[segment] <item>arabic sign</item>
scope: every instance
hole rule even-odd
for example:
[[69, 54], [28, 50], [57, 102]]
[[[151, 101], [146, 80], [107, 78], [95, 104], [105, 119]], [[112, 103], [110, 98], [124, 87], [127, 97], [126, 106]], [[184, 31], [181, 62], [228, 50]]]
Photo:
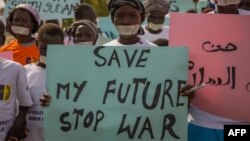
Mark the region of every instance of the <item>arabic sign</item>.
[[190, 14], [177, 14], [173, 13], [171, 16], [170, 27], [170, 45], [172, 46], [187, 45], [190, 49], [190, 62], [189, 83], [195, 85], [203, 83], [208, 83], [205, 87], [197, 91], [195, 98], [192, 104], [207, 112], [234, 120], [250, 122], [250, 114], [249, 110], [250, 104], [249, 100], [250, 98], [250, 70], [249, 59], [250, 45], [249, 41], [250, 37], [250, 20], [248, 16], [211, 14], [204, 14], [200, 15]]
[[12, 51], [3, 51], [5, 52], [0, 52], [0, 57], [11, 60], [13, 60], [13, 55]]
[[[161, 140], [182, 141], [187, 141], [187, 99], [178, 95], [178, 89], [184, 85], [187, 77], [188, 59], [188, 52], [187, 48], [164, 48], [130, 47], [86, 47], [72, 46], [68, 47], [56, 46], [49, 46], [47, 60], [47, 85], [48, 91], [52, 96], [52, 102], [45, 112], [45, 135], [46, 141], [81, 141], [98, 141], [102, 140], [115, 141], [127, 141], [131, 140], [136, 141], [157, 141]], [[172, 60], [175, 60], [174, 64]]]
[[18, 4], [23, 3], [27, 3], [31, 5], [35, 8], [37, 9], [42, 20], [50, 19], [54, 19], [73, 18], [74, 16], [73, 14], [75, 6], [80, 3], [80, 0], [8, 0], [6, 4], [6, 6], [4, 10], [4, 15], [6, 18], [11, 10], [11, 9], [15, 8]]

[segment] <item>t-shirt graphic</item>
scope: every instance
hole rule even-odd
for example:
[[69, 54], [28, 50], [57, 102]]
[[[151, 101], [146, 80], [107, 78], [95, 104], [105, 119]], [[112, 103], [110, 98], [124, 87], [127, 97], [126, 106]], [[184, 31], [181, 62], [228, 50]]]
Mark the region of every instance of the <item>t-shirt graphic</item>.
[[8, 85], [4, 85], [0, 84], [0, 100], [3, 101], [8, 101], [10, 96], [11, 91], [11, 87]]

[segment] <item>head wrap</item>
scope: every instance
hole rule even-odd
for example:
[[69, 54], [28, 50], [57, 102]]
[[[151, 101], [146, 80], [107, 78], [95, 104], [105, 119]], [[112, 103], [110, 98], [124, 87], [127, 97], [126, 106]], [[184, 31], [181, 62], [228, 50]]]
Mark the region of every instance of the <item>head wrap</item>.
[[[10, 13], [9, 17], [7, 19], [8, 22], [6, 23], [12, 23], [13, 17], [15, 13], [18, 9], [21, 9], [26, 11], [32, 16], [31, 19], [32, 17], [32, 22], [36, 23], [35, 24], [34, 29], [33, 28], [32, 33], [38, 32], [36, 31], [39, 29], [40, 21], [40, 17], [38, 11], [36, 10], [37, 9], [28, 4], [20, 4], [16, 6]], [[10, 25], [7, 24], [7, 26], [10, 26]], [[7, 27], [9, 28], [11, 27]], [[12, 32], [11, 30], [10, 32]]]
[[145, 13], [144, 5], [143, 7], [143, 5], [141, 1], [142, 0], [110, 0], [108, 7], [110, 15], [111, 15], [112, 18], [114, 14], [117, 9], [121, 6], [126, 5], [130, 5], [136, 8], [143, 17]]
[[[141, 21], [143, 22], [145, 19], [145, 10], [144, 6], [141, 1], [142, 0], [110, 0], [108, 6], [109, 12], [111, 16], [112, 22], [113, 20], [114, 14], [117, 9], [121, 6], [126, 5], [130, 5], [136, 8], [139, 12], [141, 16]], [[143, 29], [142, 28], [141, 26], [138, 32], [139, 35], [143, 35], [144, 33]]]
[[98, 33], [98, 29], [96, 25], [96, 24], [88, 20], [81, 20], [74, 22], [71, 26], [72, 30], [71, 28], [72, 32], [72, 34], [76, 34], [75, 33], [77, 29], [77, 27], [81, 26], [79, 25], [84, 25], [90, 28], [94, 36], [94, 44], [97, 40], [98, 36], [99, 31]]
[[[240, 0], [217, 0], [217, 5], [224, 6], [236, 4], [238, 4], [242, 1]], [[211, 2], [215, 4], [215, 0], [211, 0]]]
[[145, 0], [144, 2], [145, 12], [147, 13], [151, 11], [152, 10], [159, 10], [165, 14], [167, 14], [169, 11], [169, 2], [168, 4], [167, 0]]

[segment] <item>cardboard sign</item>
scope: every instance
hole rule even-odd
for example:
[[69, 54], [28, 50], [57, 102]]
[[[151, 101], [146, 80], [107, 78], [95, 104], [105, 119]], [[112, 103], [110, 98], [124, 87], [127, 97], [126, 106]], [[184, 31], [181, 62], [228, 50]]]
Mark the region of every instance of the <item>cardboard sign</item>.
[[105, 140], [112, 141], [126, 141], [130, 140], [137, 141], [157, 141], [162, 140], [183, 141], [187, 141], [187, 98], [183, 97], [178, 94], [178, 89], [184, 85], [187, 77], [188, 57], [188, 52], [187, 48], [158, 48], [136, 47], [86, 47], [72, 46], [68, 47], [58, 46], [49, 46], [47, 60], [47, 88], [52, 97], [51, 105], [45, 110], [45, 137], [46, 141], [70, 141], [68, 140], [95, 141]]
[[177, 46], [184, 45], [189, 47], [190, 51], [190, 62], [189, 83], [195, 85], [203, 83], [207, 83], [207, 86], [197, 91], [194, 100], [192, 104], [205, 111], [213, 114], [235, 120], [241, 121], [250, 122], [250, 114], [249, 110], [250, 104], [249, 100], [250, 98], [250, 67], [249, 63], [250, 41], [249, 43], [250, 35], [250, 20], [249, 16], [214, 14], [174, 14], [171, 15], [170, 27], [170, 46]]
[[25, 3], [32, 5], [33, 7], [37, 9], [42, 20], [53, 19], [59, 19], [70, 18], [74, 18], [74, 7], [81, 2], [79, 1], [81, 0], [8, 0], [6, 4], [6, 6], [4, 10], [4, 16], [6, 17], [8, 16], [10, 11], [18, 5], [18, 4]]

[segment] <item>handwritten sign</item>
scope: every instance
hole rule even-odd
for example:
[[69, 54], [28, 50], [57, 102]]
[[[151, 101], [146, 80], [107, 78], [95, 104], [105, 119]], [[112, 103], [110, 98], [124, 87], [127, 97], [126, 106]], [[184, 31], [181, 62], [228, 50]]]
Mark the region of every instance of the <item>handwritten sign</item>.
[[0, 52], [0, 57], [11, 60], [13, 60], [13, 55], [12, 51], [3, 51], [5, 52]]
[[250, 122], [250, 114], [249, 110], [250, 104], [249, 100], [250, 98], [250, 73], [249, 59], [250, 45], [249, 41], [250, 37], [250, 20], [248, 16], [230, 15], [222, 15], [218, 14], [212, 15], [179, 14], [172, 13], [171, 17], [170, 26], [170, 45], [173, 46], [185, 45], [190, 48], [189, 83], [194, 85], [204, 83], [209, 84], [197, 92], [193, 104], [205, 111], [217, 115], [235, 120]]
[[188, 52], [187, 48], [178, 48], [116, 47], [86, 47], [72, 46], [68, 47], [50, 46], [48, 50], [47, 71], [47, 85], [48, 91], [52, 96], [52, 101], [50, 106], [46, 109], [45, 116], [45, 135], [46, 141], [67, 141], [71, 140], [94, 141], [106, 140], [113, 141], [126, 141], [130, 140], [137, 141], [167, 140], [178, 141], [187, 141], [187, 99], [177, 94], [178, 89], [184, 85], [187, 77], [188, 59]]
[[6, 4], [6, 6], [4, 10], [4, 15], [6, 18], [9, 14], [9, 12], [19, 4], [24, 3], [30, 4], [31, 5], [37, 9], [39, 13], [42, 20], [53, 19], [73, 18], [74, 16], [74, 7], [81, 2], [79, 1], [81, 0], [8, 0]]

